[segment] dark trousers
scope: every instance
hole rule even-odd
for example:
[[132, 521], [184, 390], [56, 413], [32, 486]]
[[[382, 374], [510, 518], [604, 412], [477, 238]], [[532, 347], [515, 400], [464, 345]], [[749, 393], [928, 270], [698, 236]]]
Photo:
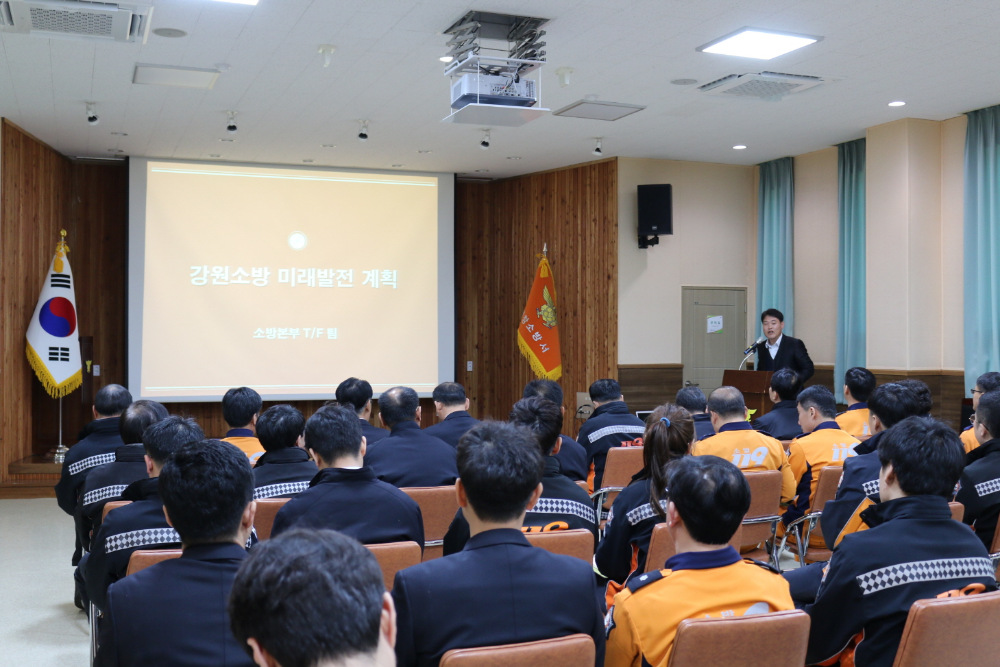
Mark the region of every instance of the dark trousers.
[[797, 608], [801, 608], [806, 605], [814, 603], [823, 577], [823, 571], [828, 563], [820, 562], [783, 572], [782, 576], [788, 581], [790, 588], [790, 594]]

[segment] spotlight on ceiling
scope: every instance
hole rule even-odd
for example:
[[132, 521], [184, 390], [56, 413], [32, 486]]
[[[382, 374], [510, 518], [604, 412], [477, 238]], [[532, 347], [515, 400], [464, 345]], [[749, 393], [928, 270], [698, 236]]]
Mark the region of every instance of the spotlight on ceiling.
[[733, 148], [735, 150], [743, 150], [747, 148], [747, 146], [745, 145], [734, 145]]
[[483, 132], [483, 137], [479, 145], [481, 149], [485, 150], [489, 149], [490, 145], [490, 130], [486, 128]]
[[96, 112], [95, 108], [95, 104], [92, 102], [86, 102], [86, 116], [88, 124], [92, 125], [97, 125], [99, 122], [99, 117]]
[[888, 106], [893, 107], [900, 107], [905, 105], [907, 103], [904, 101], [893, 101], [889, 103], [888, 102]]
[[701, 52], [766, 60], [774, 58], [822, 40], [823, 37], [745, 27], [695, 49]]
[[227, 111], [227, 123], [226, 130], [230, 133], [236, 133], [238, 129], [236, 122], [236, 118], [237, 112], [233, 111]]
[[369, 136], [368, 132], [369, 120], [360, 120], [361, 128], [358, 135], [359, 141], [364, 142], [368, 141]]
[[603, 155], [602, 146], [602, 137], [596, 138], [596, 146], [592, 152], [594, 156], [599, 156], [599, 157]]

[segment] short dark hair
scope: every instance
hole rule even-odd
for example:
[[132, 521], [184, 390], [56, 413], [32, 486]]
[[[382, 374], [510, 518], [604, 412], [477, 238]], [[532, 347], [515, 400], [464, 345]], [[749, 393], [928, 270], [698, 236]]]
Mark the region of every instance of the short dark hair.
[[674, 404], [684, 408], [693, 414], [697, 414], [704, 413], [707, 409], [707, 398], [699, 386], [689, 386], [683, 388], [678, 391], [675, 397]]
[[325, 406], [314, 413], [305, 424], [305, 446], [312, 450], [328, 464], [341, 457], [357, 455], [361, 450], [362, 431], [359, 419], [351, 408], [343, 406]]
[[783, 368], [773, 373], [770, 382], [770, 387], [778, 396], [782, 401], [795, 400], [798, 396], [802, 388], [802, 382], [798, 374], [790, 368]]
[[888, 430], [878, 443], [878, 455], [883, 468], [891, 463], [901, 489], [908, 495], [935, 495], [951, 500], [965, 464], [965, 451], [960, 439], [952, 428], [931, 417], [913, 416], [906, 418]]
[[476, 515], [486, 521], [503, 522], [515, 519], [525, 511], [528, 500], [542, 479], [544, 468], [544, 460], [534, 435], [525, 428], [501, 422], [483, 421], [461, 437], [457, 450], [457, 465], [460, 479]]
[[986, 392], [980, 397], [977, 409], [975, 415], [977, 422], [982, 423], [992, 437], [1000, 437], [1000, 390], [995, 389]]
[[417, 410], [419, 406], [419, 398], [417, 393], [413, 388], [399, 386], [382, 393], [378, 401], [379, 409], [382, 420], [390, 428], [402, 422], [415, 420]]
[[563, 414], [560, 406], [546, 399], [537, 397], [523, 398], [514, 405], [509, 416], [509, 420], [512, 424], [526, 428], [534, 434], [544, 456], [550, 456], [560, 436], [563, 420]]
[[591, 384], [589, 388], [589, 395], [592, 401], [603, 402], [611, 402], [621, 399], [622, 395], [622, 391], [619, 383], [613, 379], [599, 379]]
[[929, 415], [933, 407], [933, 397], [929, 386], [924, 382], [920, 380], [909, 378], [898, 380], [897, 383], [911, 391], [915, 397], [920, 410], [919, 415]]
[[203, 431], [194, 419], [173, 415], [165, 418], [146, 428], [142, 435], [142, 441], [146, 454], [157, 464], [162, 465], [179, 449], [185, 444], [202, 441], [205, 437]]
[[280, 404], [272, 406], [259, 415], [256, 427], [257, 437], [265, 451], [273, 451], [297, 446], [297, 438], [303, 434], [305, 426], [305, 419], [301, 411], [291, 405]]
[[844, 382], [854, 399], [860, 402], [866, 402], [877, 385], [874, 373], [863, 367], [853, 367], [846, 372]]
[[976, 385], [985, 392], [993, 391], [1000, 388], [1000, 372], [986, 372], [979, 376], [976, 381]]
[[270, 540], [259, 543], [240, 567], [233, 584], [228, 607], [231, 629], [238, 643], [251, 655], [246, 639], [253, 638], [284, 667], [311, 667], [327, 661], [336, 663], [346, 658], [375, 653], [379, 642], [384, 586], [381, 570], [373, 554], [354, 539], [330, 530], [310, 530], [298, 528], [288, 531]]
[[746, 408], [743, 395], [736, 387], [724, 386], [718, 388], [711, 392], [707, 402], [707, 410], [718, 414], [722, 417], [727, 418], [739, 416], [745, 419], [746, 413]]
[[762, 323], [766, 317], [773, 317], [777, 319], [781, 322], [784, 322], [784, 317], [783, 313], [779, 310], [774, 308], [769, 308], [762, 312], [760, 319]]
[[95, 396], [94, 409], [100, 417], [112, 417], [120, 415], [133, 401], [132, 394], [124, 387], [117, 384], [109, 384], [99, 390]]
[[248, 387], [241, 387], [228, 390], [222, 400], [223, 418], [230, 427], [242, 427], [250, 424], [254, 416], [260, 413], [262, 406], [262, 399], [256, 391]]
[[252, 470], [247, 456], [234, 445], [220, 440], [210, 439], [184, 445], [164, 465], [160, 475], [159, 492], [172, 524], [185, 545], [229, 541], [238, 533], [243, 514], [248, 504], [253, 500], [254, 482]]
[[890, 428], [908, 417], [922, 414], [922, 405], [913, 391], [904, 385], [897, 383], [888, 383], [877, 386], [868, 399], [868, 407], [871, 413], [877, 417], [885, 429]]
[[750, 506], [751, 498], [750, 488], [745, 476], [733, 463], [712, 455], [687, 456], [673, 462], [669, 468], [667, 496], [675, 506], [688, 532], [695, 541], [710, 545], [725, 545], [731, 539], [742, 522]]
[[824, 417], [831, 419], [835, 418], [837, 413], [836, 402], [832, 392], [826, 387], [822, 385], [814, 385], [804, 389], [798, 396], [796, 404], [806, 410], [813, 406]]
[[432, 393], [432, 397], [433, 401], [442, 403], [444, 406], [449, 407], [460, 405], [464, 405], [467, 397], [464, 387], [460, 384], [455, 382], [444, 382], [435, 387]]
[[143, 399], [132, 403], [119, 415], [119, 429], [122, 440], [125, 444], [132, 444], [141, 443], [143, 433], [149, 426], [166, 418], [169, 414], [166, 408], [159, 402]]
[[523, 391], [522, 398], [528, 398], [535, 396], [546, 399], [560, 406], [563, 406], [564, 396], [562, 388], [556, 381], [545, 379], [535, 379], [526, 384]]
[[335, 394], [337, 402], [341, 405], [353, 407], [356, 413], [361, 413], [364, 409], [367, 403], [372, 399], [373, 391], [371, 384], [367, 381], [353, 377], [351, 377], [339, 384], [336, 390]]

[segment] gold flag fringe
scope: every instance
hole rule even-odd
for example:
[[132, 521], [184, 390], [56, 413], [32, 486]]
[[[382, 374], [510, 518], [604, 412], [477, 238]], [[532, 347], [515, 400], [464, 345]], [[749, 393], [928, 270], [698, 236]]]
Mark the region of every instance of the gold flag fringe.
[[57, 383], [48, 370], [42, 359], [38, 355], [29, 343], [26, 343], [26, 352], [29, 363], [48, 394], [53, 398], [61, 398], [73, 392], [82, 385], [82, 368], [61, 383]]
[[558, 380], [561, 376], [561, 364], [551, 371], [547, 371], [538, 359], [531, 348], [525, 340], [518, 334], [517, 337], [519, 349], [522, 355], [527, 359], [532, 370], [538, 378], [552, 380]]

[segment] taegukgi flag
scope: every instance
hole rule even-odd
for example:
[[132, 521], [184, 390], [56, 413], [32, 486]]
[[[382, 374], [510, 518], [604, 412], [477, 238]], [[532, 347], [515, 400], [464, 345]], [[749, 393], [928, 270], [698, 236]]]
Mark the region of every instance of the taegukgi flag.
[[82, 384], [82, 368], [75, 302], [75, 284], [67, 256], [69, 248], [64, 240], [66, 232], [61, 231], [62, 238], [57, 244], [55, 254], [42, 287], [40, 296], [27, 330], [26, 352], [29, 363], [50, 396], [56, 398], [68, 395]]
[[518, 327], [518, 346], [521, 354], [527, 358], [532, 369], [537, 377], [557, 381], [561, 376], [561, 354], [557, 324], [554, 277], [546, 256], [541, 255], [532, 287]]

